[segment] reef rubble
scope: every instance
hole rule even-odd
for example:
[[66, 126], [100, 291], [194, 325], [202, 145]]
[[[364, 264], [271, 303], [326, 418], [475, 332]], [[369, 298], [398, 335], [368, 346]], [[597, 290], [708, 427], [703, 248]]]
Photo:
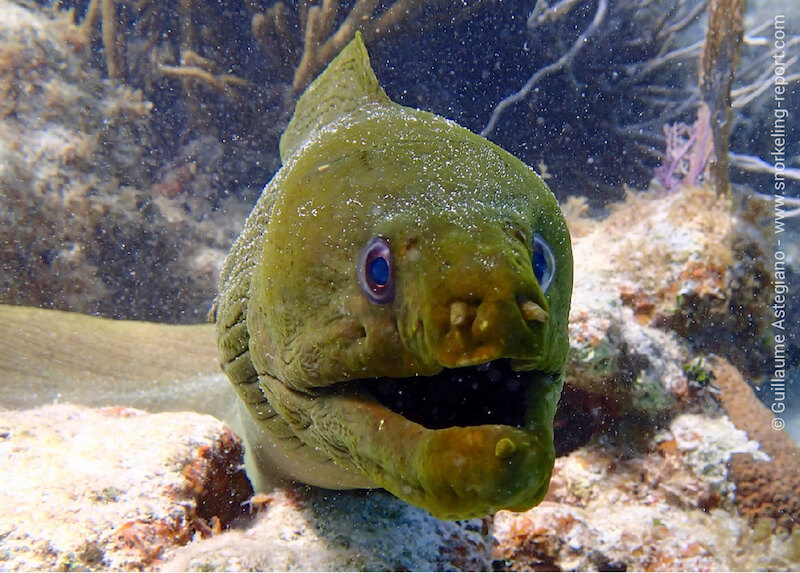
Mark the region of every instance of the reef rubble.
[[800, 564], [800, 531], [773, 533], [774, 522], [765, 521], [752, 525], [734, 510], [735, 485], [727, 474], [726, 462], [736, 451], [762, 461], [767, 455], [724, 415], [716, 418], [699, 414], [681, 414], [654, 437], [650, 451], [634, 453], [617, 442], [602, 437], [558, 459], [547, 498], [540, 506], [522, 514], [500, 511], [494, 518], [496, 568], [513, 571], [536, 570], [591, 571], [657, 570], [666, 571], [741, 570], [793, 570]]
[[0, 465], [14, 470], [0, 472], [0, 570], [203, 570], [486, 570], [490, 567], [492, 543], [487, 524], [480, 519], [456, 523], [440, 521], [384, 492], [336, 492], [298, 487], [250, 497], [254, 493], [244, 472], [242, 443], [227, 426], [210, 416], [184, 412], [152, 414], [125, 408], [88, 408], [70, 405], [53, 405], [31, 410], [0, 412]]
[[7, 411], [0, 412], [0, 483], [0, 565], [3, 570], [137, 570], [149, 568], [174, 552], [174, 548], [227, 526], [245, 511], [252, 489], [242, 466], [242, 443], [225, 424], [209, 416], [194, 414], [151, 414], [127, 408], [90, 409], [78, 406], [52, 405], [33, 410]]

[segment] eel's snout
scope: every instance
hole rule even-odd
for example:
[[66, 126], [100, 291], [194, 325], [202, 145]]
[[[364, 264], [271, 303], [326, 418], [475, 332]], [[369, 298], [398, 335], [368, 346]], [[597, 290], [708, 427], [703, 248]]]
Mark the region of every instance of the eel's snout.
[[[456, 367], [480, 364], [498, 357], [530, 358], [531, 345], [525, 345], [529, 334], [543, 336], [549, 319], [549, 314], [541, 305], [524, 297], [521, 303], [511, 300], [500, 300], [476, 301], [457, 300], [450, 303], [449, 324], [442, 326], [447, 329], [439, 353], [440, 363], [447, 367]], [[514, 332], [521, 333], [523, 337], [510, 335]]]
[[[414, 290], [429, 299], [426, 304], [420, 304], [419, 297], [410, 297], [405, 316], [409, 327], [404, 341], [409, 349], [420, 348], [419, 354], [446, 368], [454, 368], [476, 365], [500, 358], [508, 358], [533, 364], [544, 353], [549, 323], [549, 307], [529, 264], [520, 264], [520, 254], [501, 245], [491, 252], [476, 254], [468, 249], [459, 249], [446, 257], [449, 264], [444, 268], [433, 264], [427, 265], [432, 271], [418, 274], [418, 282]], [[440, 249], [435, 256], [443, 256]]]

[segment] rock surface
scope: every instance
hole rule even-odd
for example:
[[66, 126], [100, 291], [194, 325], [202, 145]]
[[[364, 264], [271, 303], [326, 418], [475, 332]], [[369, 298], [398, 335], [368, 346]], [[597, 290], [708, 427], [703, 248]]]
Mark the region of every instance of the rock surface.
[[382, 491], [333, 492], [314, 488], [301, 491], [280, 490], [267, 496], [258, 496], [259, 514], [254, 523], [245, 530], [227, 532], [180, 549], [173, 560], [165, 564], [164, 570], [188, 571], [234, 570], [403, 571], [491, 570], [492, 543], [487, 524], [480, 520], [449, 522], [435, 519], [421, 509], [411, 506]]
[[734, 266], [749, 245], [736, 241], [731, 201], [719, 198], [711, 187], [686, 187], [675, 193], [629, 192], [624, 202], [609, 206], [609, 216], [601, 221], [584, 217], [585, 204], [579, 199], [571, 199], [564, 207], [573, 238], [575, 282], [570, 318], [571, 349], [566, 383], [574, 389], [614, 400], [617, 410], [638, 412], [652, 416], [672, 411], [694, 398], [689, 384], [695, 381], [685, 371], [700, 349], [710, 349], [729, 356], [742, 368], [745, 357], [757, 355], [768, 322], [767, 276]]
[[753, 439], [760, 443], [768, 455], [768, 459], [747, 455], [743, 453], [735, 455], [727, 462], [733, 480], [736, 484], [736, 502], [740, 510], [753, 521], [765, 518], [776, 523], [779, 529], [800, 530], [800, 447], [783, 429], [782, 420], [774, 417], [771, 411], [757, 399], [747, 382], [733, 366], [720, 358], [714, 362], [715, 383], [721, 390], [721, 402], [733, 422]]
[[766, 457], [757, 444], [751, 441], [724, 416], [715, 417], [697, 414], [684, 414], [675, 418], [668, 428], [656, 435], [647, 451], [632, 451], [628, 444], [602, 437], [558, 460], [547, 498], [540, 506], [524, 513], [499, 512], [494, 519], [495, 553], [498, 568], [517, 571], [528, 570], [792, 570], [800, 567], [800, 532], [773, 534], [774, 523], [764, 521], [751, 526], [745, 518], [738, 516], [734, 508], [735, 485], [726, 471], [726, 463], [735, 453], [747, 452], [760, 460]]
[[[441, 521], [381, 491], [332, 492], [315, 488], [284, 489], [250, 499], [252, 491], [243, 470], [241, 444], [226, 425], [209, 416], [190, 413], [147, 414], [137, 410], [118, 408], [89, 409], [70, 405], [55, 405], [33, 410], [0, 413], [0, 465], [13, 471], [0, 471], [0, 569], [7, 570], [325, 570], [489, 570], [492, 546], [487, 524], [480, 519], [456, 523]], [[221, 532], [233, 523], [241, 529]]]
[[0, 261], [0, 300], [6, 303], [57, 308], [109, 316], [194, 323], [203, 320], [215, 292], [219, 266], [246, 213], [247, 206], [224, 201], [226, 214], [222, 216], [214, 181], [218, 172], [222, 143], [201, 134], [192, 134], [182, 147], [161, 152], [157, 145], [166, 134], [154, 130], [153, 105], [141, 92], [104, 78], [90, 63], [96, 55], [92, 38], [72, 20], [75, 11], [0, 0]]
[[0, 570], [135, 570], [150, 568], [173, 552], [176, 547], [233, 521], [253, 491], [243, 471], [241, 443], [224, 424], [209, 416], [190, 413], [174, 414], [150, 414], [125, 408], [88, 409], [64, 404], [25, 411], [7, 411], [0, 413], [0, 499]]

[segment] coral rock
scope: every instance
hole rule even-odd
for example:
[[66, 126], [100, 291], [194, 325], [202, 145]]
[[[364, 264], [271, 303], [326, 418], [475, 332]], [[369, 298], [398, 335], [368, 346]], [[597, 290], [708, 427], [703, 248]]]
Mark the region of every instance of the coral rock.
[[154, 125], [153, 106], [139, 91], [103, 79], [90, 63], [93, 53], [81, 28], [72, 23], [71, 11], [41, 9], [33, 5], [0, 0], [0, 235], [0, 296], [2, 302], [64, 309], [109, 316], [189, 322], [202, 320], [215, 291], [219, 266], [246, 213], [245, 206], [231, 206], [236, 215], [215, 217], [217, 196], [210, 182], [218, 172], [221, 143], [192, 134], [192, 144], [170, 152], [166, 162], [175, 169], [159, 168], [158, 131]]
[[[382, 491], [336, 492], [314, 488], [283, 489], [255, 496], [244, 473], [241, 442], [226, 425], [209, 416], [190, 413], [147, 414], [138, 410], [119, 408], [90, 409], [68, 405], [55, 405], [33, 410], [0, 413], [0, 464], [15, 471], [0, 472], [0, 569], [22, 570], [148, 570], [159, 569], [196, 570], [488, 570], [491, 566], [492, 543], [487, 522], [479, 519], [454, 523], [438, 520]], [[232, 525], [241, 529], [222, 531]]]
[[[734, 241], [734, 218], [729, 200], [718, 197], [710, 187], [684, 187], [675, 193], [629, 192], [624, 202], [609, 206], [609, 217], [596, 221], [585, 218], [586, 202], [575, 198], [565, 203], [565, 212], [573, 236], [575, 283], [570, 320], [571, 352], [567, 370], [566, 384], [579, 391], [604, 396], [617, 404], [618, 412], [633, 411], [654, 415], [673, 411], [691, 402], [690, 385], [693, 381], [684, 370], [698, 347], [733, 354], [742, 361], [759, 354], [760, 333], [768, 325], [764, 283], [767, 275], [757, 273], [748, 281], [742, 277], [754, 274], [737, 264], [753, 245], [743, 240]], [[746, 267], [752, 270], [753, 256]]]
[[243, 469], [241, 443], [224, 424], [209, 416], [187, 413], [147, 414], [137, 410], [118, 408], [90, 409], [66, 405], [55, 405], [33, 410], [0, 413], [0, 464], [14, 470], [0, 472], [0, 489], [3, 493], [0, 510], [0, 568], [34, 570], [104, 569], [131, 570], [150, 569], [196, 535], [209, 533], [224, 526], [243, 511], [252, 491]]
[[725, 468], [725, 462], [738, 452], [748, 452], [762, 460], [765, 454], [724, 416], [717, 417], [695, 414], [682, 414], [654, 438], [649, 449], [632, 455], [628, 445], [603, 436], [557, 460], [548, 496], [541, 505], [525, 513], [498, 512], [494, 524], [496, 566], [508, 570], [694, 570], [793, 569], [800, 566], [800, 532], [773, 534], [737, 515], [733, 505], [735, 487]]
[[489, 570], [491, 563], [491, 539], [483, 520], [451, 522], [437, 520], [422, 510], [409, 505], [381, 491], [335, 492], [314, 488], [303, 491], [279, 490], [271, 494], [258, 496], [259, 514], [255, 522], [244, 531], [232, 531], [193, 543], [179, 551], [173, 560], [165, 564], [164, 570], [191, 571], [230, 570], [240, 571], [265, 570], [313, 570], [328, 571], [351, 570]]
[[741, 511], [754, 522], [760, 518], [772, 520], [778, 528], [800, 531], [800, 452], [800, 448], [785, 431], [774, 426], [775, 418], [768, 408], [758, 400], [747, 382], [737, 370], [723, 359], [717, 359], [713, 365], [715, 380], [721, 391], [720, 399], [731, 420], [761, 446], [770, 459], [745, 454], [735, 455], [729, 462], [730, 470], [737, 487], [736, 502]]

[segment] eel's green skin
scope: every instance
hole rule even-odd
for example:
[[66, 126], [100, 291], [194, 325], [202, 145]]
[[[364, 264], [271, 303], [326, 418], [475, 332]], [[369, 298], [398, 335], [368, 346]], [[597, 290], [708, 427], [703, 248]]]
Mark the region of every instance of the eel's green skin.
[[[250, 454], [260, 468], [280, 467], [291, 478], [328, 488], [381, 487], [441, 518], [468, 518], [502, 509], [525, 510], [540, 502], [546, 492], [554, 461], [552, 422], [562, 383], [568, 345], [567, 320], [572, 287], [572, 256], [568, 230], [555, 198], [536, 172], [497, 146], [440, 116], [392, 103], [377, 83], [359, 34], [304, 93], [280, 144], [283, 166], [267, 186], [227, 258], [221, 274], [219, 294], [210, 316], [216, 323], [220, 361], [244, 405]], [[445, 368], [482, 363], [509, 357], [515, 369], [555, 373], [556, 384], [537, 378], [525, 428], [487, 425], [430, 430], [391, 411], [342, 381], [379, 377], [431, 376]], [[397, 293], [392, 304], [375, 305], [364, 296], [356, 279], [356, 262], [363, 245], [380, 234], [391, 245]], [[543, 236], [555, 251], [558, 273], [545, 296], [533, 273], [531, 259], [534, 232]], [[450, 309], [454, 301], [464, 301], [477, 314], [471, 325], [451, 326]], [[549, 321], [525, 321], [518, 305], [532, 300], [549, 314]]]

